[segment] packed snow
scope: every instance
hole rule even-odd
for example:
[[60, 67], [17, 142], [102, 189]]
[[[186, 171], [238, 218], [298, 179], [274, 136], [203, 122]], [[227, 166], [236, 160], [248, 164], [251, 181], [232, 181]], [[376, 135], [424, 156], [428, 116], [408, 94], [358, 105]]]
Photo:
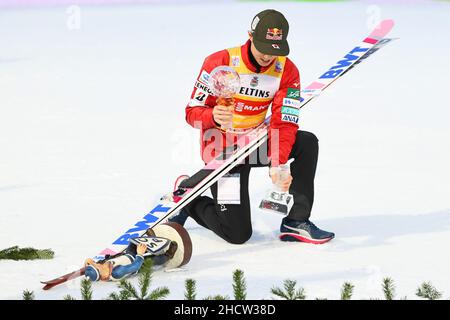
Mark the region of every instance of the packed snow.
[[[312, 219], [319, 227], [336, 233], [336, 239], [324, 245], [280, 242], [277, 237], [282, 216], [260, 211], [257, 205], [271, 186], [266, 168], [254, 169], [249, 177], [254, 233], [245, 245], [230, 245], [189, 219], [186, 226], [192, 238], [194, 251], [191, 261], [182, 271], [169, 273], [156, 271], [152, 287], [167, 286], [171, 290], [170, 299], [183, 299], [185, 278], [196, 279], [199, 298], [215, 294], [232, 295], [232, 271], [238, 268], [245, 272], [249, 299], [271, 299], [270, 289], [286, 279], [296, 280], [305, 289], [308, 298], [338, 299], [343, 282], [354, 283], [356, 299], [382, 298], [381, 279], [392, 276], [396, 284], [398, 297], [414, 298], [416, 289], [423, 281], [431, 281], [446, 297], [450, 296], [450, 254], [447, 245], [450, 240], [450, 111], [446, 78], [450, 72], [450, 46], [444, 35], [450, 34], [450, 3], [423, 3], [415, 5], [371, 5], [367, 3], [225, 3], [213, 4], [54, 7], [29, 9], [2, 9], [0, 17], [0, 249], [15, 245], [51, 248], [56, 252], [55, 259], [29, 262], [0, 261], [0, 299], [20, 299], [23, 289], [34, 290], [37, 299], [60, 299], [67, 293], [79, 298], [79, 279], [43, 292], [40, 283], [80, 267], [85, 259], [97, 253], [148, 211], [160, 196], [170, 190], [177, 175], [193, 173], [203, 166], [199, 156], [198, 132], [184, 121], [184, 109], [204, 58], [213, 52], [245, 43], [251, 18], [266, 7], [281, 10], [290, 22], [290, 58], [298, 65], [304, 87], [342, 57], [366, 36], [377, 20], [391, 18], [397, 22], [390, 36], [400, 38], [384, 48], [349, 73], [301, 112], [301, 129], [314, 132], [321, 142], [316, 184], [316, 195]], [[95, 283], [93, 296], [99, 300], [118, 288], [115, 283]]]

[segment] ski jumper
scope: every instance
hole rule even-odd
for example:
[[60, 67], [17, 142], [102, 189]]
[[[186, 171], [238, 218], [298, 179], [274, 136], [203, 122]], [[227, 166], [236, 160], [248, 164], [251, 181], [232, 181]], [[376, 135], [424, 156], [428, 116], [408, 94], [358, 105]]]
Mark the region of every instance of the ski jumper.
[[[288, 216], [292, 219], [302, 221], [309, 219], [314, 198], [314, 179], [318, 155], [318, 140], [314, 134], [298, 130], [300, 97], [300, 79], [298, 69], [288, 57], [277, 57], [267, 68], [258, 65], [250, 50], [251, 43], [249, 39], [243, 46], [219, 51], [207, 57], [197, 78], [189, 103], [186, 108], [186, 121], [192, 126], [201, 130], [201, 141], [202, 159], [207, 163], [235, 142], [238, 135], [261, 124], [270, 110], [272, 114], [269, 129], [269, 139], [261, 148], [268, 151], [261, 153], [256, 150], [257, 156], [251, 158], [258, 161], [239, 165], [231, 170], [227, 176], [239, 176], [239, 204], [224, 204], [217, 201], [219, 184], [214, 184], [211, 188], [213, 198], [201, 195], [185, 208], [188, 214], [199, 224], [211, 230], [230, 243], [244, 243], [249, 239], [252, 233], [248, 187], [248, 179], [251, 168], [285, 163], [290, 159], [295, 159], [290, 165], [293, 180], [289, 191], [294, 197], [294, 204]], [[235, 104], [232, 122], [233, 126], [231, 133], [222, 131], [219, 124], [214, 121], [212, 112], [217, 99], [208, 87], [209, 74], [216, 66], [229, 65], [240, 75], [241, 87], [234, 97]]]

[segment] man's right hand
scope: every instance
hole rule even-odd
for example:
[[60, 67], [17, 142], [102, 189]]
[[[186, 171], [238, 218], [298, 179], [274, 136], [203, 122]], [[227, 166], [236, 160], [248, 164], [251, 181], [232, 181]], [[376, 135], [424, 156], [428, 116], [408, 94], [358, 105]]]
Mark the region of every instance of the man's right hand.
[[137, 247], [137, 254], [139, 255], [143, 255], [147, 250], [147, 245], [143, 243], [139, 243]]
[[231, 127], [232, 123], [233, 112], [232, 111], [234, 107], [232, 104], [232, 106], [216, 105], [213, 109], [213, 115], [214, 121], [223, 127]]

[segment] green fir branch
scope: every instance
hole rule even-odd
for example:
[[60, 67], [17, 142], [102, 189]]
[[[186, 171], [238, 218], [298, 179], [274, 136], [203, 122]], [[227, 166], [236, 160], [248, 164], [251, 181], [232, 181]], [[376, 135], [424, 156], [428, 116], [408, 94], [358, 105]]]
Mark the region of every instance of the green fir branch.
[[348, 282], [345, 282], [341, 290], [341, 300], [351, 300], [351, 299], [353, 295], [354, 285]]
[[196, 281], [193, 279], [186, 279], [185, 282], [185, 295], [184, 293], [185, 300], [196, 300], [197, 293], [196, 292]]
[[76, 300], [75, 298], [69, 295], [65, 295], [63, 298], [63, 300], [73, 301]]
[[110, 294], [109, 295], [107, 299], [108, 300], [130, 300], [131, 296], [130, 296], [129, 292], [122, 290], [118, 293], [114, 292]]
[[233, 272], [233, 286], [234, 296], [235, 300], [246, 300], [247, 293], [246, 290], [246, 282], [244, 276], [244, 272], [238, 269]]
[[133, 298], [137, 300], [140, 300], [140, 297], [137, 292], [133, 285], [131, 285], [131, 283], [124, 279], [123, 279], [119, 282], [118, 287], [123, 290], [121, 290], [121, 294], [125, 294], [129, 296], [131, 298]]
[[81, 280], [81, 296], [82, 300], [92, 300], [93, 293], [92, 288], [92, 283], [89, 279], [85, 278]]
[[425, 282], [417, 289], [416, 294], [417, 296], [423, 298], [430, 300], [436, 300], [441, 298], [442, 297], [442, 293], [437, 290], [431, 283], [431, 282]]
[[[120, 280], [119, 287], [121, 290], [120, 295], [128, 298], [129, 299], [133, 298], [137, 300], [157, 300], [165, 298], [170, 292], [167, 287], [161, 287], [156, 289], [149, 293], [149, 290], [152, 278], [152, 274], [153, 264], [151, 259], [146, 259], [143, 264], [140, 270], [139, 275], [139, 287], [135, 288], [131, 283], [124, 279]], [[112, 298], [117, 298], [117, 295], [112, 295]]]
[[394, 282], [392, 278], [391, 278], [388, 277], [383, 279], [383, 283], [382, 286], [384, 294], [386, 300], [394, 300], [395, 296], [395, 287]]
[[305, 292], [304, 288], [300, 287], [297, 291], [296, 288], [297, 282], [293, 280], [284, 280], [284, 289], [279, 288], [275, 287], [271, 289], [272, 294], [273, 294], [283, 299], [288, 300], [305, 300], [306, 298]]
[[152, 259], [146, 259], [148, 260], [144, 260], [144, 262], [140, 270], [139, 277], [140, 296], [142, 300], [147, 299], [145, 298], [148, 294], [148, 293], [152, 278], [152, 270], [153, 266]]
[[34, 300], [35, 298], [34, 292], [33, 291], [25, 290], [24, 289], [22, 296], [23, 300]]
[[165, 298], [170, 294], [170, 290], [166, 287], [158, 287], [158, 288], [152, 291], [146, 298], [146, 300], [161, 300]]
[[14, 246], [0, 251], [0, 260], [25, 260], [48, 259], [54, 259], [54, 252], [50, 249], [37, 249], [26, 247], [28, 248], [19, 248], [18, 246]]
[[217, 295], [211, 295], [206, 297], [202, 300], [230, 300], [229, 296]]
[[107, 298], [107, 300], [121, 300], [120, 298], [120, 294], [118, 294], [114, 292], [112, 293], [110, 293]]

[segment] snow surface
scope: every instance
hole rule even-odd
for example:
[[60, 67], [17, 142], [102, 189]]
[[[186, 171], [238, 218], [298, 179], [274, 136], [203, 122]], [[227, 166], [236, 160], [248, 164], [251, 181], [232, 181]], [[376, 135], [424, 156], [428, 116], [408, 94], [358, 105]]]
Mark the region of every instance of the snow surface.
[[[204, 57], [213, 52], [244, 43], [251, 18], [259, 11], [268, 7], [283, 11], [290, 22], [291, 59], [299, 66], [304, 86], [338, 60], [367, 34], [374, 14], [397, 21], [391, 36], [399, 38], [340, 80], [321, 97], [302, 111], [301, 128], [315, 133], [320, 138], [320, 152], [313, 219], [319, 226], [337, 233], [336, 240], [321, 246], [281, 242], [276, 238], [281, 216], [260, 211], [257, 207], [270, 184], [265, 167], [252, 171], [250, 184], [254, 233], [249, 242], [243, 245], [231, 245], [190, 221], [186, 224], [194, 243], [194, 254], [185, 271], [173, 273], [156, 272], [152, 286], [169, 286], [171, 299], [182, 299], [185, 278], [197, 279], [198, 298], [213, 294], [232, 294], [231, 279], [233, 270], [240, 267], [246, 274], [249, 299], [271, 298], [270, 287], [280, 285], [284, 279], [293, 279], [306, 289], [308, 298], [339, 299], [341, 285], [348, 280], [355, 285], [355, 298], [382, 297], [381, 279], [388, 276], [395, 279], [398, 297], [414, 298], [415, 289], [424, 281], [430, 281], [448, 297], [450, 293], [450, 254], [447, 247], [450, 240], [450, 126], [450, 111], [446, 78], [450, 71], [450, 47], [446, 38], [450, 31], [450, 3], [371, 6], [367, 3], [284, 3], [256, 3], [81, 7], [81, 28], [73, 30], [65, 25], [73, 12], [64, 7], [0, 11], [0, 248], [16, 245], [55, 249], [55, 260], [26, 262], [0, 261], [0, 299], [18, 299], [24, 289], [34, 290], [38, 299], [59, 299], [68, 294], [79, 297], [78, 279], [44, 293], [39, 282], [78, 268], [84, 260], [112, 241], [126, 227], [145, 214], [160, 195], [171, 189], [174, 180], [179, 174], [196, 172], [201, 166], [197, 132], [184, 122], [184, 108]], [[94, 298], [103, 298], [117, 287], [112, 283], [99, 283], [94, 285]]]

